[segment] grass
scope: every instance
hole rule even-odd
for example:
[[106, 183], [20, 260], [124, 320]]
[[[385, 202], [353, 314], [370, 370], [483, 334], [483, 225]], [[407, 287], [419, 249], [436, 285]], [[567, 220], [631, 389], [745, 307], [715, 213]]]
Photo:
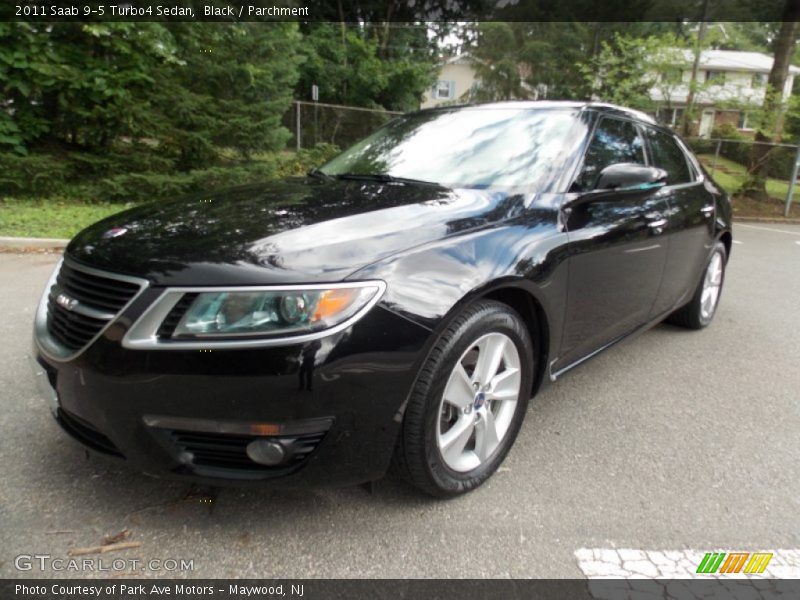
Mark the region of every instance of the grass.
[[[716, 168], [713, 175], [715, 181], [731, 195], [737, 192], [745, 180], [746, 174], [746, 168], [740, 164], [721, 156], [717, 159]], [[768, 193], [771, 197], [784, 201], [788, 192], [788, 181], [780, 180], [768, 177], [766, 187]], [[710, 154], [701, 154], [698, 157], [709, 172], [714, 161], [714, 156]]]
[[58, 238], [68, 239], [85, 227], [99, 220], [129, 207], [129, 204], [87, 204], [74, 200], [57, 198], [41, 199], [11, 198], [1, 198], [0, 203], [0, 236]]
[[[736, 195], [746, 177], [746, 169], [743, 165], [724, 157], [720, 156], [717, 160], [713, 178], [731, 197], [732, 208], [735, 216], [746, 217], [777, 218], [784, 218], [785, 199], [788, 192], [789, 182], [772, 178], [767, 178], [766, 189], [771, 201], [758, 201], [751, 198]], [[789, 217], [794, 218], [800, 216], [800, 185], [795, 188], [795, 196]], [[702, 154], [697, 156], [709, 172], [714, 161], [714, 156], [710, 154]]]

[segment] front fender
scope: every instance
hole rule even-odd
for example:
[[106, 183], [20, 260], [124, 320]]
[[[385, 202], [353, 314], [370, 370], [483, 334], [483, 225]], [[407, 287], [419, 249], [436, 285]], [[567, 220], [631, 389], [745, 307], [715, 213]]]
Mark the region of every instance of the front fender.
[[543, 222], [539, 220], [522, 219], [499, 226], [451, 237], [395, 255], [351, 274], [350, 279], [381, 279], [387, 282], [387, 289], [380, 303], [384, 308], [432, 331], [429, 343], [430, 347], [446, 324], [467, 305], [500, 289], [513, 288], [527, 291], [546, 320], [549, 347], [544, 349], [547, 356], [555, 356], [560, 343], [567, 285], [567, 234], [558, 231], [556, 222]]

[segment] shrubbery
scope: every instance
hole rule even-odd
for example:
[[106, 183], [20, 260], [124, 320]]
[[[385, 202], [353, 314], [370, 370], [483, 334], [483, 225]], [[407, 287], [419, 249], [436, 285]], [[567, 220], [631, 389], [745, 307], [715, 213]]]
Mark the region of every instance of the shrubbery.
[[[720, 147], [720, 156], [746, 166], [749, 162], [749, 157], [753, 144], [752, 138], [742, 134], [732, 123], [725, 123], [714, 127], [710, 137], [714, 140], [732, 140], [728, 142], [723, 141]], [[772, 147], [768, 155], [767, 176], [777, 179], [786, 180], [790, 179], [796, 151], [790, 147]], [[692, 139], [690, 145], [695, 152], [705, 154], [715, 154], [718, 141], [698, 139]]]
[[55, 194], [91, 203], [110, 202], [141, 202], [167, 199], [182, 195], [284, 177], [302, 175], [310, 169], [323, 163], [338, 152], [338, 148], [329, 144], [321, 144], [313, 148], [298, 151], [264, 154], [254, 161], [221, 161], [218, 166], [181, 172], [169, 170], [171, 162], [152, 153], [136, 152], [113, 154], [103, 157], [74, 153], [62, 157], [46, 154], [34, 154], [23, 156], [6, 153], [0, 154], [0, 195], [14, 197], [44, 197]]

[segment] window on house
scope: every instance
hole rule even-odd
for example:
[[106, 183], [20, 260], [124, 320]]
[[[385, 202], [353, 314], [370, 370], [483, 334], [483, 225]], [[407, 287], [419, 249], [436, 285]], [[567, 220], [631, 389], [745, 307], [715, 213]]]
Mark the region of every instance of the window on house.
[[752, 87], [755, 88], [763, 87], [767, 84], [768, 76], [766, 73], [754, 73], [752, 79]]
[[742, 111], [739, 113], [737, 125], [738, 129], [750, 129], [751, 127], [749, 121], [749, 116], [746, 111]]
[[455, 82], [451, 81], [443, 80], [439, 80], [434, 88], [434, 91], [433, 95], [434, 99], [451, 99], [455, 97]]
[[666, 69], [661, 75], [661, 81], [669, 85], [676, 85], [681, 83], [683, 74], [681, 70], [676, 68], [672, 68], [670, 69]]
[[725, 71], [714, 71], [710, 70], [706, 71], [705, 80], [706, 83], [710, 83], [714, 85], [723, 85], [725, 82]]
[[675, 128], [680, 124], [683, 114], [683, 108], [671, 108], [661, 107], [657, 109], [656, 118], [659, 123]]

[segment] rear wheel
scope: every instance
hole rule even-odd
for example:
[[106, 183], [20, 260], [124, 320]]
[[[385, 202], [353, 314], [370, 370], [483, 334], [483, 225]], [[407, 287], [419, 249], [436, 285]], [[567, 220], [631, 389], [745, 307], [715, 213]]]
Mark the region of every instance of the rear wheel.
[[706, 327], [713, 319], [718, 305], [723, 283], [727, 258], [727, 253], [724, 244], [718, 241], [715, 245], [694, 295], [691, 301], [668, 317], [667, 321], [676, 325], [692, 329], [700, 329]]
[[526, 326], [520, 316], [506, 305], [491, 301], [481, 301], [462, 312], [441, 335], [421, 371], [407, 407], [403, 426], [395, 457], [402, 474], [417, 487], [435, 496], [453, 496], [472, 490], [490, 477], [502, 462], [516, 438], [528, 404], [533, 375], [534, 347]]

